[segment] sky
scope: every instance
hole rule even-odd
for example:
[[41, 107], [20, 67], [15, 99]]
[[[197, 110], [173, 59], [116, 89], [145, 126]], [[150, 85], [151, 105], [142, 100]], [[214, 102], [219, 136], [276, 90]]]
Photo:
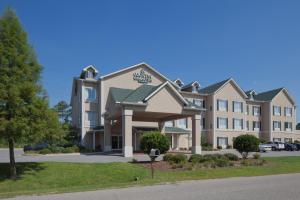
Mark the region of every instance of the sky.
[[179, 78], [186, 83], [196, 80], [204, 87], [210, 84], [232, 77], [244, 90], [253, 89], [260, 92], [285, 86], [296, 100], [300, 101], [300, 1], [284, 0], [253, 0], [249, 1], [235, 0], [198, 0], [192, 1], [162, 0], [108, 0], [45, 0], [41, 1], [31, 0], [22, 1], [6, 0], [0, 0], [0, 11], [9, 6], [13, 8], [19, 17], [24, 28], [28, 34], [29, 42], [33, 45], [39, 60], [43, 67], [42, 82], [49, 95], [51, 107], [61, 100], [70, 101], [72, 78], [79, 75], [83, 67], [90, 65], [94, 65], [102, 75], [142, 62], [147, 63], [169, 78], [174, 79]]

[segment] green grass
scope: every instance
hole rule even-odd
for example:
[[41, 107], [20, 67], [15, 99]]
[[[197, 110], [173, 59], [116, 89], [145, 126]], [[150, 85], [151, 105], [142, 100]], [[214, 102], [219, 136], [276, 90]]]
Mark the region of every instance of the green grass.
[[[69, 192], [91, 190], [116, 187], [125, 187], [139, 185], [146, 185], [187, 180], [209, 179], [230, 177], [253, 176], [258, 176], [275, 174], [300, 173], [300, 157], [281, 157], [279, 158], [266, 158], [270, 163], [268, 166], [258, 167], [221, 168], [178, 172], [166, 172], [156, 171], [155, 175], [155, 179], [151, 179], [149, 170], [137, 165], [128, 163], [91, 164], [65, 163], [59, 163], [51, 162], [18, 164], [18, 172], [20, 176], [18, 180], [10, 180], [7, 178], [8, 170], [8, 164], [0, 164], [0, 197], [6, 197], [22, 195]], [[140, 181], [135, 181], [135, 177], [139, 177]]]

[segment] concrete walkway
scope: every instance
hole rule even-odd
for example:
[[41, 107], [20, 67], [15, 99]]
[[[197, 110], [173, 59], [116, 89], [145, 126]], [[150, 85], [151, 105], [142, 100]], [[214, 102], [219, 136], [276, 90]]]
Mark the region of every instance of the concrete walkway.
[[183, 182], [174, 184], [150, 186], [146, 187], [137, 187], [121, 189], [115, 189], [84, 192], [60, 194], [55, 195], [20, 197], [15, 198], [12, 200], [94, 200], [102, 199], [109, 200], [185, 200], [300, 200], [300, 192], [299, 188], [300, 182], [300, 174], [290, 174], [288, 175], [280, 175], [259, 177], [255, 177], [245, 178], [247, 177], [223, 179], [195, 181]]

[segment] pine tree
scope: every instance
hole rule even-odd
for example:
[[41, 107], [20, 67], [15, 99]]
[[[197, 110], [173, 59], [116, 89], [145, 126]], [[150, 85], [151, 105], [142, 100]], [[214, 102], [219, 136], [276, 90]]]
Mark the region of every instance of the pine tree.
[[[23, 29], [13, 9], [7, 8], [4, 12], [0, 19], [0, 137], [6, 140], [9, 146], [10, 162], [10, 175], [13, 179], [17, 177], [14, 153], [14, 147], [16, 142], [23, 141], [34, 142], [46, 137], [55, 137], [60, 135], [60, 128], [56, 113], [49, 109], [48, 100], [40, 83], [40, 76], [42, 69], [36, 58], [34, 51], [27, 41], [27, 34]], [[50, 136], [52, 132], [55, 136]]]

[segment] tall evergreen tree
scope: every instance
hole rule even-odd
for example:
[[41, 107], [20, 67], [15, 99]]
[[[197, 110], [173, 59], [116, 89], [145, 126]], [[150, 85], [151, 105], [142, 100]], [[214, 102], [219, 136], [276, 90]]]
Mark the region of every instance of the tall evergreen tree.
[[[9, 147], [10, 163], [10, 174], [11, 178], [17, 178], [14, 151], [15, 142], [21, 141], [34, 142], [46, 137], [54, 137], [60, 135], [60, 128], [56, 113], [49, 109], [48, 100], [40, 83], [40, 76], [42, 69], [36, 58], [34, 51], [27, 41], [27, 34], [23, 29], [13, 9], [7, 8], [0, 18], [0, 137], [5, 139], [8, 143]], [[53, 132], [54, 136], [51, 135]]]
[[61, 123], [70, 124], [71, 122], [71, 106], [65, 101], [60, 101], [54, 106], [54, 110], [58, 113], [59, 119]]

